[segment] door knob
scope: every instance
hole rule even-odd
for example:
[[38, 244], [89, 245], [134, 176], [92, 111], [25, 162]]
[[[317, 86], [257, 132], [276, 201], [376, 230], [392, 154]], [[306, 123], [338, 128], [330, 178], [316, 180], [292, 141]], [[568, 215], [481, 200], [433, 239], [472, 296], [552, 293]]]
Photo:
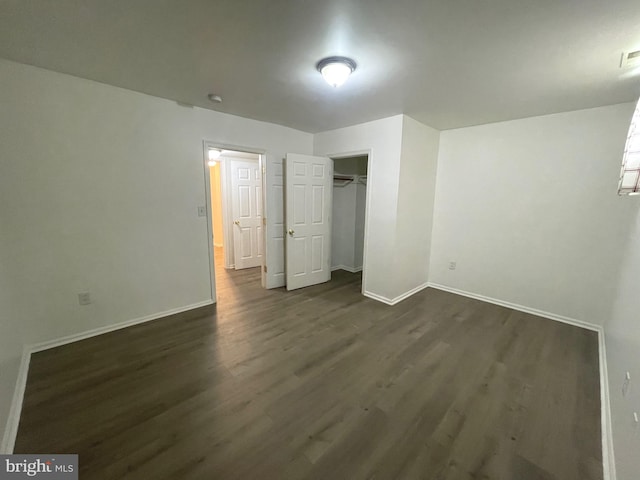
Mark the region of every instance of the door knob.
[[289, 235], [292, 236], [293, 236], [295, 232], [294, 231], [293, 229], [289, 229], [288, 232]]
[[240, 221], [239, 220], [235, 220], [233, 223], [236, 225], [240, 225]]

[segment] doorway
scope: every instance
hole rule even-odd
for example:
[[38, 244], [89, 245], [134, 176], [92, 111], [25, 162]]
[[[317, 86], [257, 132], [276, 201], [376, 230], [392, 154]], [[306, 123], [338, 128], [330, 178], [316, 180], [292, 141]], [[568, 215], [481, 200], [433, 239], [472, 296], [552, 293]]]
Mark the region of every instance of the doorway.
[[333, 198], [332, 213], [332, 239], [331, 270], [345, 270], [352, 273], [363, 271], [364, 259], [365, 229], [367, 187], [368, 154], [350, 157], [334, 158]]
[[[272, 159], [264, 175], [264, 153], [236, 147], [223, 146], [204, 141], [204, 147], [209, 225], [210, 262], [212, 298], [216, 299], [216, 272], [258, 267], [264, 289], [285, 286], [289, 290], [307, 285], [293, 285], [289, 276], [301, 276], [300, 272], [320, 273], [326, 272], [326, 276], [308, 285], [330, 280], [332, 269], [353, 273], [362, 272], [362, 291], [365, 291], [367, 247], [367, 215], [370, 193], [367, 187], [369, 168], [369, 152], [365, 151], [327, 157], [315, 157], [307, 155], [287, 154], [286, 162], [290, 175], [284, 175], [284, 163]], [[275, 268], [267, 268], [265, 241], [267, 220], [263, 214], [264, 201], [271, 196], [270, 234], [273, 238], [270, 260]], [[305, 233], [306, 222], [312, 226], [325, 225], [326, 231]], [[216, 160], [209, 167], [208, 160], [210, 150], [218, 150]], [[247, 211], [255, 212], [251, 225], [243, 224]], [[305, 188], [300, 179], [309, 180], [310, 188]], [[281, 277], [270, 284], [266, 280], [277, 275]], [[245, 263], [253, 257], [254, 263]], [[306, 196], [298, 198], [304, 190]]]
[[210, 259], [210, 266], [212, 299], [216, 301], [221, 289], [225, 289], [233, 283], [233, 272], [240, 270], [247, 272], [253, 270], [259, 274], [264, 261], [264, 244], [262, 180], [261, 170], [262, 153], [215, 144], [204, 141], [204, 149], [208, 228]]
[[361, 288], [364, 294], [364, 286], [366, 258], [367, 207], [370, 197], [367, 187], [369, 153], [365, 151], [349, 154], [324, 157], [287, 153], [285, 175], [285, 251], [286, 289], [292, 290], [325, 282], [331, 280], [331, 272], [337, 270], [353, 273], [363, 272]]

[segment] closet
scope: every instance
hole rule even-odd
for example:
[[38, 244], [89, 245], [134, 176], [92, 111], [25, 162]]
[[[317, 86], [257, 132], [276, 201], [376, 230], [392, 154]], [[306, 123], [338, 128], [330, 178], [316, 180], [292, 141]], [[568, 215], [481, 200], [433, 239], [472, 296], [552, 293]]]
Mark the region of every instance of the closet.
[[363, 267], [364, 231], [366, 203], [367, 169], [368, 159], [366, 155], [354, 157], [334, 159], [333, 203], [332, 212], [332, 251], [331, 266], [332, 270], [342, 269], [351, 272], [361, 271]]

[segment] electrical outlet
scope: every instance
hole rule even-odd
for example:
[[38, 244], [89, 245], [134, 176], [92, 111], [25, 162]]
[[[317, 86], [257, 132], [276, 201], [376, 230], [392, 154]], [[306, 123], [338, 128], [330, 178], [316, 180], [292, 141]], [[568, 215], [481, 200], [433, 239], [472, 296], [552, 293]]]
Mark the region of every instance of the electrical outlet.
[[91, 302], [90, 292], [83, 292], [78, 294], [78, 296], [79, 304], [84, 306], [85, 305], [89, 305]]
[[205, 206], [198, 206], [197, 210], [198, 214], [199, 217], [203, 217], [206, 216], [206, 210]]
[[458, 264], [454, 261], [450, 261], [449, 264], [449, 270], [455, 270], [457, 265]]
[[626, 397], [629, 387], [631, 378], [630, 376], [630, 372], [626, 371], [622, 386], [622, 397]]

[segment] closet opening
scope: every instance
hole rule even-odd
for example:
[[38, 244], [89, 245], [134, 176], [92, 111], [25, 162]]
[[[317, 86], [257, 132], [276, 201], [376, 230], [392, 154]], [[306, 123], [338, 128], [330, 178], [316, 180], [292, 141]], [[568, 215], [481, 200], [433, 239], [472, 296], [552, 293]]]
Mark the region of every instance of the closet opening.
[[342, 270], [353, 273], [362, 272], [364, 267], [365, 227], [367, 196], [367, 186], [368, 154], [337, 158], [332, 158], [334, 162], [332, 224], [331, 271]]

